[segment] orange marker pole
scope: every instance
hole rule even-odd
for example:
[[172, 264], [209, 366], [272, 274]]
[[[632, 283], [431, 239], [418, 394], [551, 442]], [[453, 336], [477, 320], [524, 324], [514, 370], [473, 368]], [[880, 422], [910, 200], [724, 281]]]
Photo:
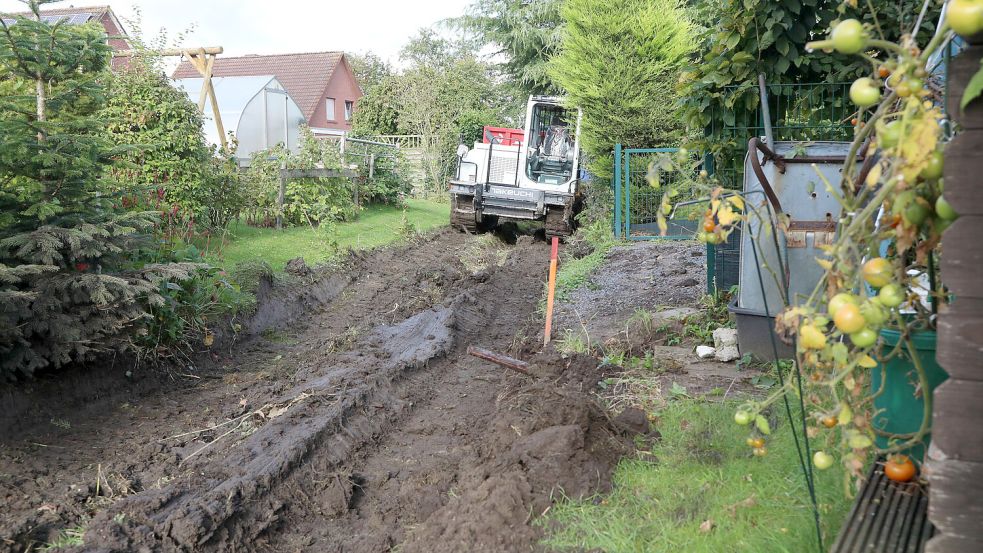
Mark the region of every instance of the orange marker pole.
[[558, 237], [552, 237], [551, 254], [548, 284], [548, 291], [546, 313], [546, 318], [544, 336], [544, 346], [549, 344], [551, 340], [552, 323], [555, 293], [556, 279], [558, 259]]

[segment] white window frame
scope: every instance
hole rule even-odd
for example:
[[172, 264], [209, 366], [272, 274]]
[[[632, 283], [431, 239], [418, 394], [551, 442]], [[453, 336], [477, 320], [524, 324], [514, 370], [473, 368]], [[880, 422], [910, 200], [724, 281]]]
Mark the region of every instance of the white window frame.
[[354, 100], [345, 100], [345, 112], [344, 114], [346, 123], [352, 120], [354, 108]]
[[336, 98], [326, 98], [325, 102], [326, 108], [326, 119], [329, 121], [336, 121], [336, 116], [335, 112], [336, 104]]

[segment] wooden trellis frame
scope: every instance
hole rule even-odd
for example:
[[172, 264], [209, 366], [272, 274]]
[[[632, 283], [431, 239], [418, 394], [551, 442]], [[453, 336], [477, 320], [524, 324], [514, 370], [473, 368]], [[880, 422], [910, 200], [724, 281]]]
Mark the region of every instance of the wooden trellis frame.
[[[212, 80], [215, 60], [218, 55], [224, 52], [223, 46], [215, 47], [181, 48], [164, 49], [156, 53], [164, 57], [180, 57], [190, 62], [203, 78], [198, 104], [199, 109], [204, 115], [205, 101], [210, 101], [217, 130], [223, 151], [228, 152], [228, 143]], [[131, 50], [116, 52], [113, 56], [126, 57], [135, 55], [137, 51]]]

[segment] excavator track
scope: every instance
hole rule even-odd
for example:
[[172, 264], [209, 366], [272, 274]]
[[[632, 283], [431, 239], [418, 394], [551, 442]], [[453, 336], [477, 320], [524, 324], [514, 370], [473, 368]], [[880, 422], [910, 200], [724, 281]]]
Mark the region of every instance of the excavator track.
[[450, 223], [453, 228], [473, 234], [477, 234], [479, 230], [474, 211], [470, 209], [472, 206], [470, 197], [466, 197], [453, 195], [451, 204]]
[[565, 209], [559, 208], [549, 208], [546, 214], [544, 227], [547, 238], [555, 236], [560, 237], [564, 237], [572, 235], [573, 229]]

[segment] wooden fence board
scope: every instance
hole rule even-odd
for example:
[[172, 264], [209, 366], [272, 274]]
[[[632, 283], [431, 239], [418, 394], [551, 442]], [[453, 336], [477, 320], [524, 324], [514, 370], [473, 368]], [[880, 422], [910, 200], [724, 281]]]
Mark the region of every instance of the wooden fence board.
[[[946, 146], [944, 171], [945, 183], [945, 197], [960, 215], [983, 215], [983, 176], [979, 170], [983, 165], [983, 129], [977, 130], [965, 131], [956, 137]], [[983, 105], [983, 97], [979, 101]]]
[[[956, 220], [945, 232], [943, 236], [944, 249], [940, 264], [942, 281], [957, 298], [983, 298], [983, 237], [983, 215], [976, 216], [963, 216]], [[948, 182], [946, 186], [948, 194]], [[983, 182], [979, 186], [983, 187]]]
[[959, 105], [967, 84], [972, 76], [980, 69], [980, 60], [983, 55], [983, 46], [972, 46], [950, 60], [947, 99], [947, 107], [951, 118], [965, 129], [978, 129], [983, 128], [983, 97], [969, 104], [964, 112]]
[[927, 468], [931, 476], [931, 485], [929, 489], [929, 516], [940, 532], [952, 537], [983, 542], [983, 478], [979, 478], [983, 471], [983, 463], [962, 461], [949, 459], [943, 462], [930, 462]]
[[980, 437], [983, 426], [983, 382], [951, 379], [936, 388], [933, 396], [934, 402], [932, 438], [932, 446], [942, 452], [946, 459], [983, 462], [983, 441]]
[[925, 553], [974, 553], [983, 551], [983, 541], [959, 538], [953, 536], [943, 535], [936, 535], [933, 539], [926, 544]]
[[983, 334], [983, 299], [960, 297], [941, 313], [938, 320], [938, 338], [936, 359], [952, 378], [970, 380], [983, 380], [983, 344], [980, 339]]

